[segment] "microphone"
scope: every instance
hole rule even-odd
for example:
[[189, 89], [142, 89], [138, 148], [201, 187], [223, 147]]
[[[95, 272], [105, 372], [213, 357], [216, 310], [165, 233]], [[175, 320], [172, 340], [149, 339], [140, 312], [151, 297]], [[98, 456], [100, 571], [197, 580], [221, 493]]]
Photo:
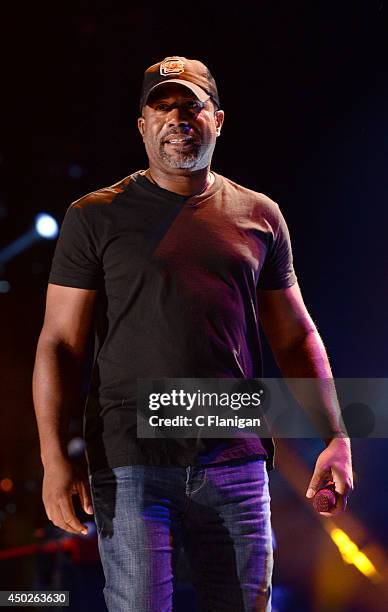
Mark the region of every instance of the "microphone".
[[335, 483], [332, 481], [328, 481], [328, 483], [317, 491], [313, 499], [313, 505], [314, 509], [318, 512], [328, 512], [335, 507], [337, 500], [337, 494], [335, 490]]

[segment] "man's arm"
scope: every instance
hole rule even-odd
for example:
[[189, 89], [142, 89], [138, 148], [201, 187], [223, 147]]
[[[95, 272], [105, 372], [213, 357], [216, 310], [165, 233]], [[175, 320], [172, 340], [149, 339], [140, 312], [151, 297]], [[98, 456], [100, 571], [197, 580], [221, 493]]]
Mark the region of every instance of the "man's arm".
[[81, 383], [81, 375], [87, 341], [92, 322], [95, 300], [97, 291], [49, 284], [47, 290], [46, 309], [43, 327], [38, 341], [32, 383], [33, 399], [39, 434], [41, 457], [44, 468], [43, 499], [48, 518], [56, 525], [72, 533], [87, 532], [86, 528], [76, 517], [72, 502], [72, 494], [78, 494], [85, 511], [92, 514], [91, 498], [86, 474], [77, 474], [68, 457], [66, 448], [70, 411], [73, 402], [79, 403]]
[[[314, 323], [305, 305], [297, 282], [289, 288], [276, 290], [257, 289], [260, 320], [277, 364], [285, 378], [305, 378], [332, 379], [332, 373], [325, 348]], [[334, 512], [320, 514], [330, 516], [335, 512], [345, 509], [348, 496], [353, 487], [350, 441], [348, 437], [334, 435], [343, 431], [334, 385], [318, 384], [315, 388], [318, 394], [319, 406], [333, 435], [323, 439], [327, 447], [318, 457], [313, 475], [307, 491], [307, 497], [312, 497], [326, 479], [334, 480], [339, 497], [339, 501]]]

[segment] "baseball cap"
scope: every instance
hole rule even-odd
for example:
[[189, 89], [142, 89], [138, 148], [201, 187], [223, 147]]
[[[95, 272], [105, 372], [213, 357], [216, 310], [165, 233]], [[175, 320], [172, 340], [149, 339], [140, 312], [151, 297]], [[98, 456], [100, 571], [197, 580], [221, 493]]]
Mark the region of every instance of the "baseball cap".
[[178, 83], [187, 87], [194, 93], [199, 100], [203, 102], [210, 96], [218, 108], [220, 107], [219, 98], [216, 83], [208, 68], [200, 61], [178, 56], [170, 56], [151, 66], [145, 71], [140, 101], [140, 113], [147, 101], [149, 94], [158, 86], [166, 82]]

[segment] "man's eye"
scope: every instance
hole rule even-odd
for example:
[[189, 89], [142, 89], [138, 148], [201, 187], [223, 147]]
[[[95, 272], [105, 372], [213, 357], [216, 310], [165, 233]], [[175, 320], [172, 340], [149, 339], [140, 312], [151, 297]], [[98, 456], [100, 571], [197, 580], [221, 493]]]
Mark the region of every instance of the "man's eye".
[[197, 100], [190, 100], [192, 101], [188, 101], [185, 106], [186, 106], [187, 109], [192, 111], [199, 112], [202, 108], [202, 104]]
[[[196, 100], [189, 100], [180, 106], [187, 112], [194, 113], [198, 113], [203, 109], [203, 105], [200, 101]], [[160, 102], [155, 102], [153, 106], [154, 110], [161, 112], [168, 112], [175, 107], [175, 104], [171, 104]]]
[[162, 111], [167, 111], [169, 109], [169, 105], [165, 103], [158, 103], [154, 105], [155, 110]]

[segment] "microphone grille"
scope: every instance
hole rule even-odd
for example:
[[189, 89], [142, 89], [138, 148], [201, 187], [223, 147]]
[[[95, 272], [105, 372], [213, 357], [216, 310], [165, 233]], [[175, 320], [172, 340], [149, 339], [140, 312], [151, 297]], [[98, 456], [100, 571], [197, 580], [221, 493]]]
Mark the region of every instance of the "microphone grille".
[[335, 492], [328, 488], [323, 488], [318, 491], [315, 495], [313, 499], [313, 506], [317, 512], [329, 512], [336, 504], [336, 497]]

